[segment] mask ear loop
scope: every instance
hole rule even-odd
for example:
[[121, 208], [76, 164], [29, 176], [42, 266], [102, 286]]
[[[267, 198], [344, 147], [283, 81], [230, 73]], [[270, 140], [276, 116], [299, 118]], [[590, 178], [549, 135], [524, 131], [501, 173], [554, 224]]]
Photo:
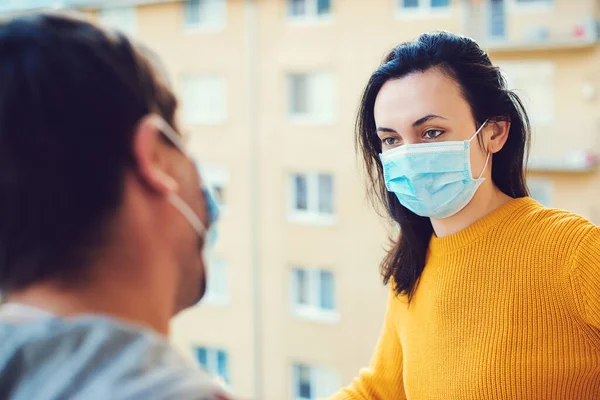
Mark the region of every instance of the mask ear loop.
[[207, 231], [205, 226], [188, 204], [181, 199], [177, 194], [171, 193], [168, 197], [169, 202], [184, 215], [189, 222], [200, 237], [204, 237]]
[[[488, 165], [490, 159], [491, 154], [488, 150], [487, 154], [486, 161], [482, 170], [477, 180], [481, 179]], [[489, 118], [484, 121], [484, 122], [471, 138], [470, 137], [469, 142], [471, 142], [481, 131], [487, 123], [489, 120]]]
[[[206, 235], [207, 229], [200, 219], [187, 203], [176, 194], [171, 192], [168, 196], [169, 202], [183, 215], [184, 215], [189, 222], [200, 237], [204, 237]], [[150, 116], [155, 125], [186, 157], [190, 158], [184, 144], [179, 135], [163, 118], [155, 114]]]
[[469, 140], [470, 143], [480, 132], [485, 126], [489, 120], [489, 118], [484, 121], [484, 122], [480, 127]]

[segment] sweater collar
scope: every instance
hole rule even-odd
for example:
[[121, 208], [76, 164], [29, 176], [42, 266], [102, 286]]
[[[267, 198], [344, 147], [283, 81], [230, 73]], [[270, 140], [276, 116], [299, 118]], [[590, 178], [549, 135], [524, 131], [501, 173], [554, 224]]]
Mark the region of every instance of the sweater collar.
[[429, 252], [431, 256], [436, 256], [455, 251], [467, 246], [474, 241], [480, 238], [492, 228], [503, 222], [507, 222], [507, 220], [516, 218], [524, 212], [533, 208], [540, 207], [539, 203], [529, 197], [523, 197], [511, 200], [476, 222], [459, 232], [440, 238], [433, 234], [429, 245]]

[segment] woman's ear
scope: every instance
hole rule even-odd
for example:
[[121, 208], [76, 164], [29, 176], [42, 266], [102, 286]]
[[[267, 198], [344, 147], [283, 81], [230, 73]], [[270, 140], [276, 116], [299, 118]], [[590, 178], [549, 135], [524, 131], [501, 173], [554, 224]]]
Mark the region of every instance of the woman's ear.
[[507, 141], [511, 123], [508, 121], [495, 121], [490, 124], [490, 128], [492, 129], [492, 134], [487, 144], [487, 151], [493, 154], [499, 152], [503, 147]]

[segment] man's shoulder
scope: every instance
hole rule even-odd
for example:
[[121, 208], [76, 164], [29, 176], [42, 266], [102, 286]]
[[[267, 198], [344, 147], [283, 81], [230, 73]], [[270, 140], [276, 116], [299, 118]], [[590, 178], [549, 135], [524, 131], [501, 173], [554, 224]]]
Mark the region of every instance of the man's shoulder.
[[51, 318], [40, 321], [21, 323], [0, 323], [0, 388], [12, 386], [10, 398], [68, 399], [101, 398], [122, 399], [153, 398], [216, 399], [221, 390], [202, 370], [185, 359], [162, 337], [142, 327], [125, 324], [108, 318], [91, 316], [74, 319], [57, 319]]

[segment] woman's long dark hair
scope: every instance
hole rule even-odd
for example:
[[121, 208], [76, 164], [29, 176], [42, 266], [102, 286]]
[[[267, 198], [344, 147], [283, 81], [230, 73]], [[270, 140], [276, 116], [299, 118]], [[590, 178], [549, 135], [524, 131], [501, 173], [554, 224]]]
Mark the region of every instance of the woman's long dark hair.
[[395, 195], [387, 191], [383, 177], [382, 166], [378, 155], [381, 151], [381, 143], [377, 135], [374, 117], [374, 106], [376, 98], [383, 84], [389, 80], [401, 78], [415, 72], [423, 72], [432, 68], [438, 68], [458, 83], [463, 96], [470, 105], [473, 117], [478, 128], [488, 118], [490, 122], [501, 121], [510, 121], [508, 138], [503, 148], [493, 157], [492, 179], [495, 185], [506, 194], [515, 198], [528, 196], [528, 191], [525, 180], [525, 168], [530, 142], [530, 126], [528, 117], [521, 101], [515, 93], [507, 89], [506, 83], [497, 67], [493, 66], [487, 54], [471, 39], [446, 32], [434, 32], [421, 35], [416, 41], [401, 44], [388, 54], [381, 66], [373, 73], [364, 91], [356, 124], [356, 135], [357, 147], [361, 150], [368, 176], [369, 191], [373, 199], [383, 204], [391, 218], [400, 225], [400, 234], [380, 266], [385, 285], [393, 279], [397, 295], [406, 295], [410, 301], [414, 294], [425, 265], [426, 255], [433, 229], [429, 218], [416, 215], [400, 204]]

